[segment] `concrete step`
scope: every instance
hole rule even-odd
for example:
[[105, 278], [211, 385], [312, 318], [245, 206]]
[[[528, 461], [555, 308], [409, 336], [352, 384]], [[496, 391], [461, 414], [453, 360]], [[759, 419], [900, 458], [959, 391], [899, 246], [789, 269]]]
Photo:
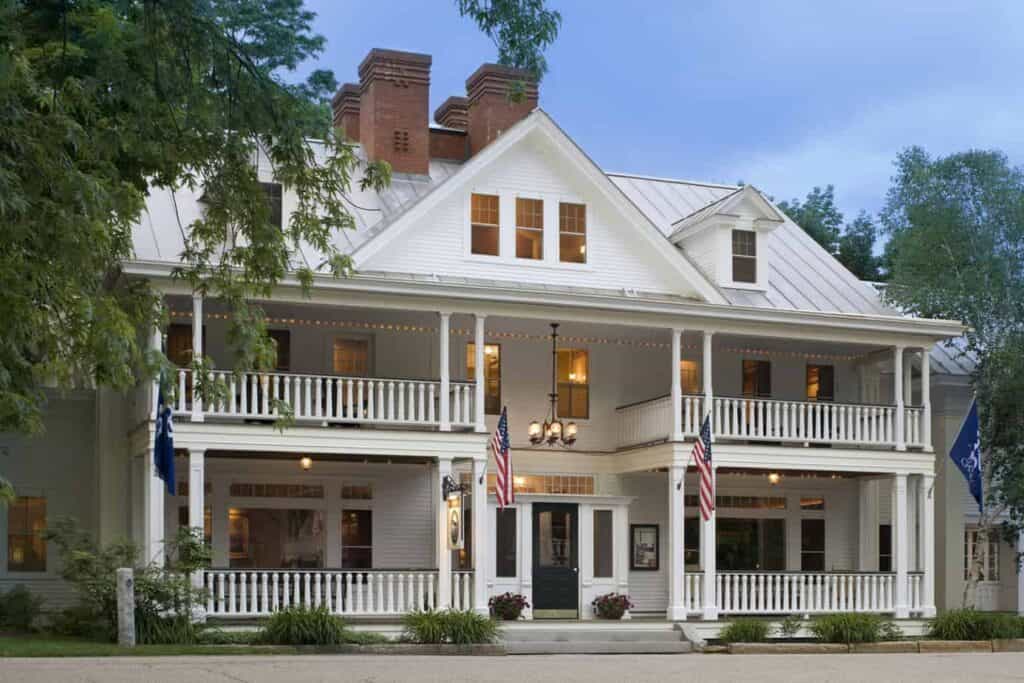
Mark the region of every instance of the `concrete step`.
[[635, 628], [625, 629], [587, 629], [577, 628], [555, 629], [540, 628], [536, 629], [513, 629], [505, 628], [502, 633], [503, 640], [507, 643], [566, 642], [576, 643], [597, 642], [673, 642], [677, 643], [685, 639], [680, 631], [662, 628], [642, 629]]
[[555, 641], [539, 642], [505, 642], [505, 648], [509, 655], [542, 654], [684, 654], [692, 652], [692, 646], [688, 641], [672, 641], [591, 641], [559, 642]]

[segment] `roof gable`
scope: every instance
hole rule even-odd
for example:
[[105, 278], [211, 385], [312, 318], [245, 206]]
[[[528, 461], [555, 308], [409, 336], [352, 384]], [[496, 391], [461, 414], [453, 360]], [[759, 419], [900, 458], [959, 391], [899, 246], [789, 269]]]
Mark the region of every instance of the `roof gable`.
[[669, 238], [674, 242], [697, 233], [710, 225], [712, 218], [721, 217], [735, 218], [741, 216], [752, 218], [755, 224], [763, 223], [773, 227], [784, 222], [785, 218], [763, 195], [752, 186], [744, 185], [707, 206], [679, 219], [672, 224], [673, 230]]

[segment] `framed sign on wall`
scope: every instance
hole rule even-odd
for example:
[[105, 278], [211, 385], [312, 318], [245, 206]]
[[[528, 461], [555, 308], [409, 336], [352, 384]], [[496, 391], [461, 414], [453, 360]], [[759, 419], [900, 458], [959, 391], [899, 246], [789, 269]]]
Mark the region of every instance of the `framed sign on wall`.
[[631, 569], [642, 571], [657, 571], [659, 567], [659, 527], [655, 524], [634, 524], [630, 526], [631, 546]]
[[457, 495], [447, 499], [448, 537], [448, 546], [450, 550], [464, 550], [465, 540], [464, 507], [464, 495]]

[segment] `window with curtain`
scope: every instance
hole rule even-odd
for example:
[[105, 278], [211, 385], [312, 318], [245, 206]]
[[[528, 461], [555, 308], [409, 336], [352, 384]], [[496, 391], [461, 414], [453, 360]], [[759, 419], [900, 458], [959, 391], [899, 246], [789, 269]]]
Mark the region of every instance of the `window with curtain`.
[[543, 201], [538, 199], [516, 198], [516, 257], [526, 259], [543, 260], [543, 232], [544, 228]]
[[588, 351], [579, 349], [558, 349], [557, 353], [558, 409], [558, 416], [562, 418], [580, 418], [584, 419], [589, 417], [589, 360]]
[[471, 254], [499, 256], [499, 210], [499, 199], [498, 195], [472, 194], [471, 199]]
[[[497, 344], [484, 344], [484, 356], [485, 410], [485, 414], [500, 414], [501, 408], [501, 347]], [[476, 376], [476, 361], [475, 344], [471, 342], [467, 344], [466, 360], [468, 381], [473, 382]]]
[[11, 572], [45, 572], [47, 567], [47, 543], [44, 537], [47, 527], [46, 498], [41, 496], [20, 496], [7, 507], [7, 539], [8, 547], [7, 570]]

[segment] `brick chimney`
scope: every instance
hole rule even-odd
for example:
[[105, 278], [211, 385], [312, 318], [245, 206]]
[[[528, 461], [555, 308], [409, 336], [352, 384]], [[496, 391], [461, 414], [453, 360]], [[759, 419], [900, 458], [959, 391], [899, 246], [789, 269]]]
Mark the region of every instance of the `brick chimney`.
[[460, 161], [467, 160], [469, 153], [468, 136], [466, 132], [468, 125], [468, 100], [463, 97], [453, 96], [446, 99], [434, 112], [434, 120], [444, 128], [431, 128], [429, 132], [430, 140], [430, 157]]
[[359, 112], [359, 139], [370, 161], [387, 160], [396, 173], [427, 174], [429, 165], [429, 88], [431, 59], [429, 55], [373, 48], [359, 66], [361, 98]]
[[456, 96], [451, 96], [444, 101], [434, 112], [434, 120], [443, 127], [466, 131], [468, 127], [468, 110], [469, 102], [467, 98]]
[[359, 124], [360, 114], [360, 85], [352, 83], [347, 83], [342, 85], [332, 99], [333, 115], [334, 126], [342, 128], [345, 132], [346, 138], [352, 141], [358, 142], [360, 130]]
[[[468, 101], [468, 126], [470, 154], [475, 155], [504, 131], [525, 117], [538, 105], [538, 87], [531, 75], [527, 72], [495, 64], [483, 64], [466, 81]], [[517, 81], [522, 82], [525, 87], [524, 98], [518, 102], [509, 102], [509, 95]]]

